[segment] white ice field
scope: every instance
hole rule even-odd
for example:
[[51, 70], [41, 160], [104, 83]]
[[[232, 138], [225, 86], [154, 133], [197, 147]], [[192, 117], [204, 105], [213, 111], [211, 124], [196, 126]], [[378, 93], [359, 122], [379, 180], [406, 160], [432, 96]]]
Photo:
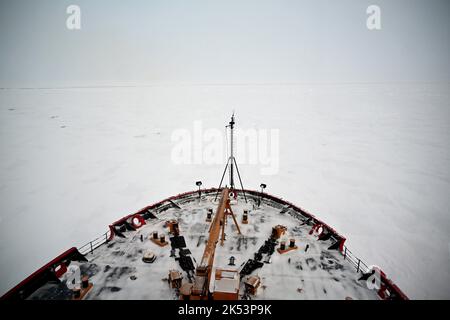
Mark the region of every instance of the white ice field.
[[261, 165], [241, 163], [240, 169], [245, 188], [258, 189], [261, 182], [267, 183], [267, 191], [306, 209], [347, 237], [348, 248], [368, 264], [377, 264], [411, 298], [450, 298], [450, 127], [449, 84], [390, 84], [291, 85], [142, 86], [134, 87], [52, 89], [0, 89], [0, 142], [1, 150], [0, 173], [0, 294], [5, 292], [25, 277], [69, 247], [80, 246], [105, 232], [108, 224], [145, 206], [181, 192], [196, 189], [195, 181], [202, 180], [204, 187], [217, 187], [224, 165], [195, 164], [183, 165], [173, 163], [170, 156], [175, 143], [170, 140], [174, 130], [184, 128], [192, 132], [194, 121], [201, 121], [204, 129], [215, 128], [222, 129], [235, 109], [238, 128], [279, 129], [280, 137], [278, 174], [261, 175]]

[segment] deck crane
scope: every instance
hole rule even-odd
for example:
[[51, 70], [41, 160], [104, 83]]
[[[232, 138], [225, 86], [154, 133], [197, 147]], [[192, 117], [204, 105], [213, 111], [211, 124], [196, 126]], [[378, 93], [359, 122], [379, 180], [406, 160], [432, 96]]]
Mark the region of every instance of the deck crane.
[[[195, 300], [213, 299], [218, 296], [226, 298], [229, 297], [237, 297], [237, 293], [231, 294], [220, 292], [220, 290], [214, 294], [210, 289], [211, 279], [214, 269], [214, 259], [216, 247], [221, 233], [221, 244], [222, 246], [225, 239], [225, 227], [228, 215], [231, 215], [236, 226], [239, 234], [241, 234], [240, 229], [230, 205], [229, 190], [228, 188], [223, 188], [220, 202], [213, 220], [211, 223], [209, 231], [209, 237], [206, 244], [202, 258], [196, 269], [194, 283], [185, 283], [180, 289], [181, 298]], [[223, 270], [232, 273], [235, 271], [229, 270]], [[240, 287], [237, 284], [237, 290]]]

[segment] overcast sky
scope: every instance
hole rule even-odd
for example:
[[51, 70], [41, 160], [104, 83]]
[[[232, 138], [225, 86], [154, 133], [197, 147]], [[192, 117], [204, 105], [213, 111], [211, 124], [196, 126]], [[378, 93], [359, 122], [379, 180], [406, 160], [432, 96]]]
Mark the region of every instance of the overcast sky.
[[[450, 0], [350, 0], [338, 1], [298, 0], [216, 1], [134, 0], [124, 1], [0, 0], [0, 87], [28, 87], [131, 84], [140, 83], [152, 84], [191, 83], [226, 84], [319, 82], [382, 82], [391, 81], [422, 82], [449, 81]], [[371, 31], [366, 28], [366, 8], [374, 3], [381, 8], [381, 30]], [[66, 9], [71, 3], [81, 7], [81, 30], [67, 30], [66, 25]]]

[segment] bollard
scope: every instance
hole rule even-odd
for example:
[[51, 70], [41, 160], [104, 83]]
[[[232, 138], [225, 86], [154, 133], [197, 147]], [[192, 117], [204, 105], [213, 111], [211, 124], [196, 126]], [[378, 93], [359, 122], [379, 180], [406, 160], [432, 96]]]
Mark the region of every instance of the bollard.
[[289, 247], [291, 248], [295, 247], [295, 239], [290, 239], [290, 242]]
[[86, 275], [82, 277], [82, 288], [84, 289], [88, 288], [89, 284], [89, 280], [88, 275], [87, 277]]

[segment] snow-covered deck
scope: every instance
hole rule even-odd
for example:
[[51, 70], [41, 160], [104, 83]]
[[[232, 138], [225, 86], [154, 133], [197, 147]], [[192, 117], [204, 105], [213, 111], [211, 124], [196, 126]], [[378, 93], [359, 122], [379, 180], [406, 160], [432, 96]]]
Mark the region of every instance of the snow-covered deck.
[[[228, 218], [225, 230], [226, 239], [223, 247], [217, 243], [214, 266], [224, 269], [241, 269], [249, 259], [253, 259], [255, 254], [270, 236], [274, 226], [280, 224], [287, 227], [287, 232], [278, 242], [285, 240], [288, 247], [290, 238], [294, 238], [298, 249], [281, 254], [276, 249], [271, 258], [271, 263], [265, 263], [250, 274], [261, 277], [261, 284], [256, 296], [248, 296], [252, 299], [345, 299], [349, 297], [353, 299], [378, 299], [376, 291], [369, 290], [364, 282], [357, 279], [361, 276], [339, 251], [327, 249], [334, 243], [333, 239], [319, 241], [314, 234], [309, 234], [312, 226], [299, 217], [298, 213], [280, 204], [264, 198], [259, 208], [257, 204], [257, 197], [248, 195], [248, 204], [241, 197], [231, 203], [232, 209], [237, 219], [242, 235], [238, 234], [232, 219]], [[189, 274], [181, 268], [179, 262], [172, 256], [168, 230], [164, 225], [167, 220], [176, 219], [179, 223], [180, 235], [184, 237], [187, 249], [189, 249], [195, 265], [201, 259], [208, 234], [209, 223], [206, 218], [208, 208], [213, 208], [214, 213], [219, 200], [214, 201], [214, 193], [202, 195], [201, 200], [196, 197], [175, 200], [176, 205], [162, 207], [154, 211], [156, 218], [147, 220], [145, 225], [135, 231], [124, 231], [126, 238], [116, 237], [85, 256], [90, 262], [71, 262], [80, 265], [81, 273], [88, 275], [94, 286], [84, 299], [179, 299], [176, 290], [171, 288], [167, 281], [169, 270], [175, 269], [183, 272], [183, 281], [189, 281]], [[169, 245], [161, 247], [150, 240], [154, 231], [165, 235]], [[33, 294], [30, 298], [51, 298], [50, 290], [56, 290], [48, 285]], [[153, 263], [146, 263], [142, 261], [143, 254], [150, 250], [158, 256]], [[244, 209], [249, 210], [249, 224], [242, 224], [242, 216]], [[241, 280], [240, 297], [245, 293], [244, 284]], [[235, 266], [228, 265], [231, 256], [235, 257]], [[175, 249], [175, 256], [179, 258], [179, 249]], [[265, 256], [260, 262], [266, 261]], [[60, 288], [64, 285], [58, 284]]]

